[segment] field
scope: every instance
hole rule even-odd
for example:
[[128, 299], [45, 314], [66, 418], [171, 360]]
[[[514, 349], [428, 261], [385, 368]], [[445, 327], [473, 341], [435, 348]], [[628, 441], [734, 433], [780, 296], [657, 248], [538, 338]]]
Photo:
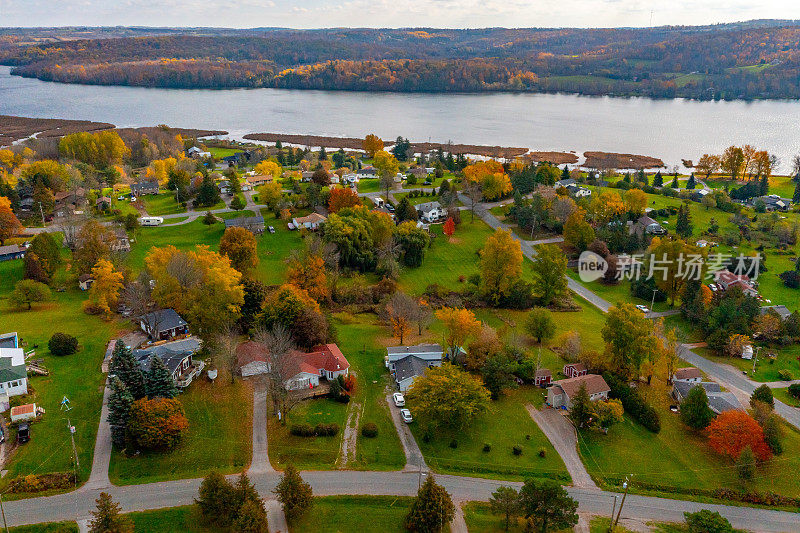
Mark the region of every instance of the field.
[[139, 198], [144, 204], [145, 209], [150, 216], [156, 216], [183, 213], [187, 210], [179, 205], [175, 199], [175, 195], [171, 192], [161, 192], [157, 195], [146, 195]]
[[800, 407], [800, 400], [790, 395], [787, 388], [773, 388], [772, 390], [775, 398], [779, 400], [788, 405], [795, 407]]
[[340, 533], [357, 531], [361, 533], [398, 533], [405, 532], [403, 521], [410, 507], [412, 499], [407, 497], [381, 496], [331, 496], [314, 498], [313, 507], [296, 523], [290, 526], [290, 533]]
[[[631, 294], [630, 288], [631, 282], [626, 279], [621, 281], [615, 285], [606, 284], [599, 280], [592, 282], [585, 282], [581, 281], [578, 273], [568, 268], [567, 275], [579, 282], [593, 292], [613, 305], [620, 303], [630, 303], [634, 305], [645, 305], [651, 309], [652, 300], [647, 300], [639, 298]], [[679, 299], [673, 307], [669, 306], [668, 301], [662, 302], [656, 302], [652, 306], [652, 310], [658, 312], [676, 309], [680, 304]]]
[[[25, 350], [36, 349], [36, 357], [44, 359], [43, 365], [50, 371], [50, 375], [29, 378], [29, 390], [36, 393], [32, 400], [46, 411], [45, 417], [31, 426], [31, 441], [16, 449], [5, 466], [9, 473], [4, 478], [4, 483], [19, 475], [73, 471], [74, 465], [67, 421], [76, 427], [75, 441], [80, 465], [77, 470], [79, 482], [85, 481], [90, 471], [102, 400], [102, 393], [105, 376], [99, 371], [107, 343], [117, 331], [117, 325], [83, 313], [81, 306], [85, 296], [71, 282], [66, 292], [53, 292], [53, 301], [36, 305], [32, 311], [20, 311], [10, 307], [7, 298], [14, 285], [22, 276], [22, 261], [7, 261], [0, 264], [0, 332], [16, 331], [26, 343]], [[79, 339], [78, 353], [63, 357], [51, 356], [46, 344], [51, 335], [59, 331], [68, 333]], [[63, 396], [69, 397], [72, 410], [66, 411], [60, 408]]]
[[77, 522], [51, 522], [49, 523], [45, 523], [22, 526], [12, 527], [8, 529], [9, 533], [79, 533], [79, 528]]
[[243, 151], [244, 150], [231, 148], [213, 147], [208, 147], [207, 150], [215, 159], [221, 159], [235, 154]]
[[[326, 398], [305, 400], [292, 409], [286, 417], [286, 425], [281, 424], [276, 417], [270, 416], [268, 423], [268, 432], [270, 460], [275, 469], [283, 470], [287, 464], [292, 463], [299, 469], [314, 470], [330, 470], [335, 468], [340, 449], [343, 431], [345, 426], [348, 405]], [[291, 435], [289, 429], [291, 424], [307, 423], [313, 426], [319, 423], [329, 424], [334, 423], [339, 424], [340, 430], [334, 437], [300, 437]]]
[[193, 505], [129, 513], [128, 515], [133, 522], [135, 533], [148, 533], [157, 531], [161, 533], [222, 533], [228, 531], [228, 529], [212, 527], [204, 525], [197, 506]]
[[181, 444], [169, 453], [146, 453], [133, 457], [126, 457], [122, 452], [114, 451], [109, 469], [109, 477], [115, 485], [123, 485], [146, 483], [169, 480], [201, 477], [215, 470], [228, 474], [240, 472], [246, 469], [250, 462], [251, 449], [252, 403], [251, 384], [238, 380], [233, 386], [222, 371], [215, 383], [211, 383], [204, 377], [198, 378], [178, 397], [183, 405], [190, 426]]

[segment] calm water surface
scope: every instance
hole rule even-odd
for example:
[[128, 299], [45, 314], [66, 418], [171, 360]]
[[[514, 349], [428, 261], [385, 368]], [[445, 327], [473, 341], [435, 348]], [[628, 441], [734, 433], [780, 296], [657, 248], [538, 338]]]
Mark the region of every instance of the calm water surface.
[[165, 125], [228, 130], [233, 138], [252, 132], [275, 132], [360, 137], [373, 132], [387, 139], [402, 135], [413, 140], [528, 147], [535, 150], [585, 151], [596, 150], [643, 154], [662, 158], [669, 166], [679, 164], [682, 158], [695, 160], [704, 152], [721, 152], [727, 145], [749, 143], [779, 155], [785, 171], [790, 156], [800, 152], [800, 101], [725, 102], [524, 94], [407, 94], [267, 89], [199, 90], [69, 85], [10, 76], [10, 67], [0, 66], [0, 114], [55, 118], [82, 119], [109, 122], [121, 127]]

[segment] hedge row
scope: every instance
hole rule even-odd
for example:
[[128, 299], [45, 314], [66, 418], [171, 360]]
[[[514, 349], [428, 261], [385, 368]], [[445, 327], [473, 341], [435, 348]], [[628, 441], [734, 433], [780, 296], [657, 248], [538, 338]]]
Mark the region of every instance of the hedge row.
[[74, 474], [69, 472], [48, 473], [48, 474], [20, 476], [10, 480], [7, 491], [13, 493], [32, 493], [60, 489], [74, 488], [76, 480]]
[[611, 389], [610, 397], [614, 399], [618, 399], [622, 402], [624, 410], [644, 427], [650, 431], [656, 433], [660, 432], [660, 419], [658, 414], [654, 408], [645, 402], [637, 390], [630, 387], [620, 378], [612, 373], [607, 372], [602, 375]]
[[334, 436], [338, 434], [339, 430], [339, 425], [335, 423], [327, 424], [320, 423], [315, 426], [310, 426], [312, 425], [304, 423], [302, 424], [292, 424], [290, 427], [290, 433], [295, 436], [303, 437], [328, 436]]

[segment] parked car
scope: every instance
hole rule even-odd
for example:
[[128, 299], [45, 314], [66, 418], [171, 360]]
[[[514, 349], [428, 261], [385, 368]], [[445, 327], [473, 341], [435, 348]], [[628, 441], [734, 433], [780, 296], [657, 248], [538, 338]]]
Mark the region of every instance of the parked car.
[[1, 426], [0, 428], [0, 443], [5, 442], [5, 432], [3, 428]]
[[397, 392], [393, 394], [393, 398], [394, 402], [397, 407], [404, 407], [405, 405], [405, 401], [404, 397], [401, 393]]
[[17, 440], [18, 444], [24, 444], [30, 440], [30, 428], [29, 424], [25, 423], [21, 423], [18, 427], [17, 434]]
[[636, 305], [636, 308], [641, 311], [641, 312], [646, 314], [649, 313], [649, 310], [647, 306], [643, 305]]
[[413, 420], [411, 413], [408, 409], [401, 409], [400, 412], [401, 417], [403, 421], [407, 423], [411, 423]]
[[269, 233], [274, 234], [275, 234], [275, 230], [274, 226], [268, 226], [268, 229]]

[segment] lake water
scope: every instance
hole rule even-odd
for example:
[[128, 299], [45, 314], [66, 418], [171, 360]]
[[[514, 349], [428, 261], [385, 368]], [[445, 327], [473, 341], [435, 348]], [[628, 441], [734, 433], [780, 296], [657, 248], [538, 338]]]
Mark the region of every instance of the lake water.
[[80, 119], [109, 122], [121, 127], [164, 125], [227, 130], [234, 139], [251, 132], [270, 132], [361, 137], [372, 132], [390, 140], [401, 134], [411, 140], [526, 147], [536, 150], [582, 151], [593, 150], [642, 154], [662, 158], [668, 166], [679, 165], [682, 158], [695, 160], [704, 153], [720, 153], [727, 145], [748, 143], [779, 155], [785, 172], [790, 156], [800, 152], [800, 101], [718, 102], [530, 94], [413, 94], [263, 89], [198, 90], [69, 85], [11, 76], [9, 67], [0, 66], [0, 114], [53, 118]]

